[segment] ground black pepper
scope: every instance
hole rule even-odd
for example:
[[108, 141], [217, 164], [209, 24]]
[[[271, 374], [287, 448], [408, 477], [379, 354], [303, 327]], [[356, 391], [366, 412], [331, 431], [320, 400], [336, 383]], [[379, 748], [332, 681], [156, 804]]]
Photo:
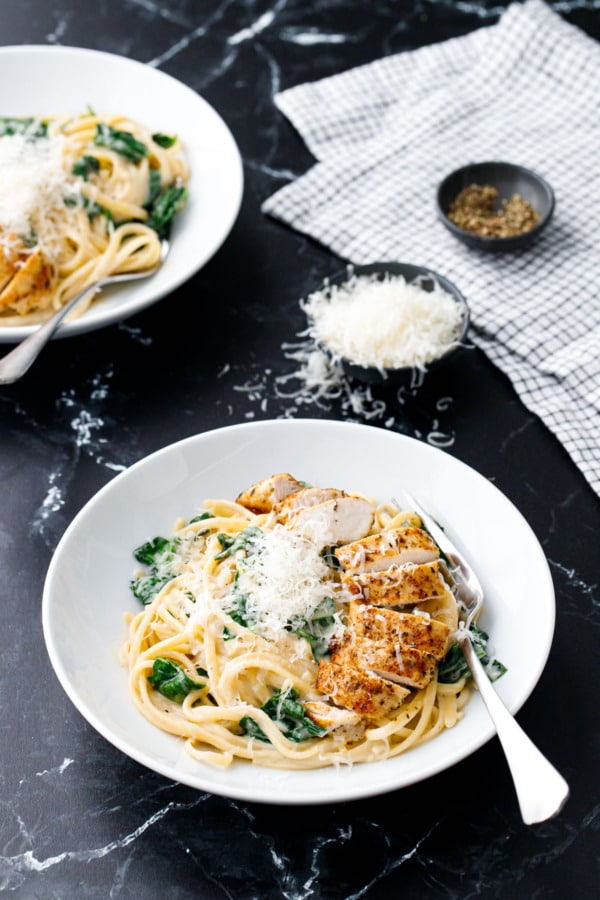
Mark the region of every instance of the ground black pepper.
[[483, 236], [492, 237], [509, 237], [530, 231], [539, 222], [539, 213], [517, 193], [509, 199], [503, 199], [498, 206], [499, 192], [494, 186], [471, 184], [460, 192], [450, 206], [447, 217], [459, 227]]

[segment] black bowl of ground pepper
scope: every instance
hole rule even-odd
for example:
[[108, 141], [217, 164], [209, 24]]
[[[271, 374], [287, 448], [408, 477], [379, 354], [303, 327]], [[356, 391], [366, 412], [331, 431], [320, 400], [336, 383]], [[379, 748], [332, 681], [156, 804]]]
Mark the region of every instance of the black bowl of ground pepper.
[[552, 189], [545, 179], [532, 170], [516, 164], [497, 161], [489, 161], [468, 164], [452, 172], [443, 179], [437, 190], [437, 207], [439, 218], [450, 232], [469, 247], [487, 251], [513, 251], [528, 247], [536, 240], [548, 224], [554, 211], [555, 199]]

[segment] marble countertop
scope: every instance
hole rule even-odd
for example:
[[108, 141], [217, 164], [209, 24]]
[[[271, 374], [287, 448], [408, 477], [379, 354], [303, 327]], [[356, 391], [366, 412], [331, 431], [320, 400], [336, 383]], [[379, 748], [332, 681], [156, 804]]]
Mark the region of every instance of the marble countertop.
[[[600, 664], [598, 539], [600, 520], [598, 499], [557, 440], [521, 403], [509, 382], [478, 349], [459, 357], [399, 404], [392, 390], [356, 413], [347, 394], [325, 401], [305, 392], [292, 399], [280, 386], [297, 368], [291, 348], [305, 324], [298, 298], [340, 268], [340, 260], [319, 245], [261, 214], [260, 204], [279, 187], [307, 170], [313, 159], [272, 101], [276, 91], [496, 22], [506, 3], [325, 0], [315, 5], [296, 0], [178, 0], [85, 4], [72, 0], [23, 0], [0, 11], [2, 44], [60, 44], [101, 49], [140, 60], [179, 79], [203, 96], [223, 116], [240, 148], [244, 166], [244, 199], [234, 229], [214, 257], [167, 301], [163, 300], [130, 319], [89, 334], [52, 342], [22, 381], [0, 389], [0, 543], [2, 608], [0, 790], [0, 893], [17, 898], [184, 898], [256, 900], [316, 898], [557, 898], [598, 896], [599, 746], [597, 671]], [[246, 421], [298, 416], [364, 421], [438, 446], [489, 478], [524, 514], [547, 556], [556, 592], [556, 632], [547, 666], [517, 720], [569, 781], [572, 795], [559, 817], [532, 827], [522, 823], [506, 763], [496, 737], [454, 767], [424, 782], [386, 795], [333, 805], [293, 807], [238, 802], [176, 784], [134, 762], [102, 738], [80, 715], [57, 682], [45, 649], [39, 608], [49, 561], [65, 528], [87, 501], [117, 473], [162, 446], [208, 429]], [[600, 2], [550, 2], [550, 6], [593, 37], [600, 39]], [[221, 341], [206, 341], [195, 311], [199, 303], [219, 310]]]

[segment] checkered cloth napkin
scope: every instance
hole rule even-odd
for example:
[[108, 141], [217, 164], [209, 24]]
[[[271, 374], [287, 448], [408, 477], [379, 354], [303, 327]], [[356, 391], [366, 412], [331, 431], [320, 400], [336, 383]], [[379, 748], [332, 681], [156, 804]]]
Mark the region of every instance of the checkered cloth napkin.
[[[263, 211], [319, 241], [337, 254], [357, 264], [395, 260], [428, 266], [456, 283], [468, 299], [472, 314], [471, 339], [508, 375], [524, 404], [555, 433], [596, 492], [600, 494], [600, 193], [599, 186], [600, 130], [600, 45], [538, 0], [511, 4], [497, 23], [458, 38], [384, 58], [332, 77], [296, 86], [277, 95], [274, 101], [299, 132], [318, 162], [306, 173], [264, 201]], [[511, 253], [478, 253], [456, 240], [437, 219], [434, 206], [436, 185], [448, 171], [470, 162], [496, 159], [514, 162], [534, 169], [549, 181], [557, 196], [554, 217], [546, 231], [529, 249]]]

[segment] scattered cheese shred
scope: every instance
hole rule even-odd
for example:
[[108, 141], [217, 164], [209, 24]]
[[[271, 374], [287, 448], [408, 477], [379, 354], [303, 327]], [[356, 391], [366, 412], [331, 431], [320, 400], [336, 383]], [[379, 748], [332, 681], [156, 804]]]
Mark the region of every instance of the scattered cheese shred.
[[464, 317], [463, 310], [454, 297], [433, 281], [433, 290], [428, 290], [417, 281], [409, 282], [402, 276], [388, 274], [383, 279], [375, 275], [353, 274], [341, 285], [328, 285], [322, 290], [312, 293], [302, 305], [310, 323], [311, 337], [336, 355], [359, 365], [381, 368], [423, 367], [446, 351], [458, 339]]

